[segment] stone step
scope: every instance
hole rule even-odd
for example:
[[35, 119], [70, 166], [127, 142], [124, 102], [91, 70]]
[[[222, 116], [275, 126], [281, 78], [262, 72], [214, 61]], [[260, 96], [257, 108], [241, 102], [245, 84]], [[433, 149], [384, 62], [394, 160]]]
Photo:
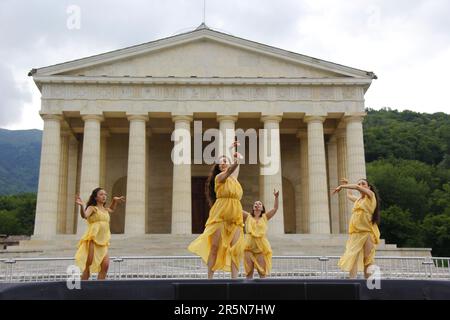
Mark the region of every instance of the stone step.
[[[110, 251], [110, 256], [152, 256], [159, 255], [163, 256], [186, 255], [190, 255], [187, 249], [188, 244], [197, 237], [194, 235], [183, 236], [166, 234], [158, 235], [152, 234], [139, 237], [125, 237], [122, 235], [112, 235]], [[310, 255], [314, 256], [333, 255], [340, 256], [344, 251], [348, 235], [302, 235], [293, 235], [275, 236], [269, 237], [274, 255]], [[79, 239], [77, 235], [62, 235], [50, 240], [34, 239], [25, 241], [21, 241], [19, 246], [11, 246], [6, 250], [0, 251], [0, 258], [9, 257], [72, 257], [76, 250], [76, 246]], [[390, 256], [431, 256], [430, 249], [418, 248], [399, 248], [394, 244], [386, 244], [383, 239], [377, 248], [377, 255]]]

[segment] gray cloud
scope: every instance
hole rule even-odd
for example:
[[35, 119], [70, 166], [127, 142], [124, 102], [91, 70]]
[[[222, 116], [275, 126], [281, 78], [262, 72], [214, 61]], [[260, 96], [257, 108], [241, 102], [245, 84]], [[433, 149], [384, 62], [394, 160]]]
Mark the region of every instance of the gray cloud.
[[12, 71], [8, 67], [0, 63], [0, 127], [5, 126], [9, 124], [17, 121], [21, 116], [23, 109], [22, 103], [31, 101], [31, 93], [27, 90], [16, 84], [15, 80], [14, 80]]
[[[392, 79], [388, 86], [376, 85], [369, 95], [377, 106], [388, 105], [391, 98], [397, 103], [403, 98], [387, 91], [403, 69], [418, 66], [423, 61], [429, 62], [436, 57], [437, 61], [443, 61], [442, 53], [450, 47], [450, 21], [446, 15], [450, 10], [450, 3], [446, 0], [396, 0], [348, 1], [322, 0], [285, 0], [281, 1], [261, 0], [207, 0], [207, 24], [211, 27], [237, 36], [340, 63], [375, 71], [385, 79]], [[0, 66], [0, 92], [8, 98], [2, 98], [0, 105], [0, 127], [18, 121], [26, 103], [30, 101], [30, 88], [20, 89], [16, 79], [26, 80], [26, 73], [33, 67], [40, 67], [75, 59], [153, 40], [193, 29], [201, 23], [203, 0], [127, 0], [60, 0], [1, 0], [0, 7], [0, 59], [6, 65]], [[66, 10], [69, 5], [78, 5], [81, 10], [81, 30], [69, 30], [66, 25], [68, 15]], [[415, 96], [407, 96], [404, 104], [414, 104]], [[428, 96], [436, 96], [435, 92], [427, 92]], [[429, 66], [434, 67], [441, 65], [437, 62]], [[440, 73], [440, 69], [426, 74]], [[445, 108], [441, 101], [440, 108]]]

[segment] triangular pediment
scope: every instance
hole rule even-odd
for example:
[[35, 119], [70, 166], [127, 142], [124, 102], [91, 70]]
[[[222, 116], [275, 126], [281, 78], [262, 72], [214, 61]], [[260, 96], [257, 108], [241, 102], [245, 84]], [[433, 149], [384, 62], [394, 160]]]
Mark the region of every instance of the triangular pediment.
[[279, 49], [204, 28], [187, 33], [128, 48], [39, 69], [34, 72], [38, 75], [92, 76], [131, 77], [224, 77], [231, 78], [242, 77], [329, 78], [374, 78], [373, 73], [340, 65]]

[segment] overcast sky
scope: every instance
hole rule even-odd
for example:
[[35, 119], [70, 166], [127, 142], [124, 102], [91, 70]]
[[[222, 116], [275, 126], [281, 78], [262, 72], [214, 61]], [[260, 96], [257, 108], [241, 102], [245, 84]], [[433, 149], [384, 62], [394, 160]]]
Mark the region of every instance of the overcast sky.
[[[206, 0], [206, 24], [213, 29], [258, 42], [376, 73], [379, 79], [374, 81], [366, 96], [366, 106], [375, 109], [386, 107], [402, 110], [407, 109], [422, 112], [450, 112], [449, 85], [448, 75], [450, 71], [450, 0], [375, 0], [371, 1], [305, 0]], [[203, 0], [82, 0], [0, 0], [0, 127], [11, 129], [42, 128], [43, 123], [38, 114], [40, 107], [40, 93], [27, 73], [31, 68], [42, 67], [149, 41], [192, 30], [202, 22], [203, 10]], [[68, 28], [74, 13], [68, 11], [71, 5], [76, 5], [80, 10], [80, 28]]]

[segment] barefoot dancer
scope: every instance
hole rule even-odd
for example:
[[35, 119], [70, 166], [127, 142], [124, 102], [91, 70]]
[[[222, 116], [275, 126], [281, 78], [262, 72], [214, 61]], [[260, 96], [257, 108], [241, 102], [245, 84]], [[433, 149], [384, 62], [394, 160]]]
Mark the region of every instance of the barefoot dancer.
[[[349, 238], [346, 245], [346, 249], [338, 264], [342, 270], [349, 272], [350, 278], [355, 278], [358, 271], [364, 271], [365, 278], [369, 277], [368, 269], [373, 263], [375, 252], [375, 248], [380, 240], [380, 232], [378, 226], [380, 219], [379, 198], [375, 188], [365, 179], [358, 180], [358, 184], [348, 184], [347, 179], [342, 179], [342, 184], [336, 188], [333, 192], [333, 195], [343, 189], [347, 189], [347, 196], [354, 204], [349, 225]], [[350, 190], [358, 190], [360, 194], [359, 198], [353, 195]]]
[[261, 201], [255, 201], [251, 214], [243, 210], [243, 216], [245, 223], [246, 230], [245, 241], [245, 247], [244, 252], [245, 256], [244, 265], [247, 279], [252, 279], [255, 266], [261, 279], [264, 278], [270, 273], [272, 265], [272, 252], [270, 244], [266, 236], [268, 225], [268, 221], [274, 216], [278, 209], [279, 201], [278, 202], [279, 191], [274, 191], [275, 202], [273, 209], [266, 213], [265, 208]]
[[[231, 271], [231, 278], [237, 278], [240, 264], [243, 254], [244, 237], [243, 230], [243, 225], [242, 206], [240, 201], [243, 193], [242, 187], [238, 181], [239, 160], [242, 156], [235, 151], [233, 163], [230, 165], [229, 161], [226, 156], [221, 156], [212, 168], [206, 184], [206, 195], [210, 205], [209, 217], [206, 223], [204, 232], [188, 246], [188, 250], [200, 256], [208, 267], [208, 278], [212, 280], [215, 270]], [[232, 147], [240, 145], [236, 140]]]
[[113, 197], [112, 203], [109, 207], [105, 207], [107, 196], [106, 191], [101, 188], [97, 188], [92, 191], [85, 210], [84, 203], [77, 194], [76, 202], [80, 207], [80, 214], [82, 218], [87, 220], [88, 228], [80, 240], [77, 247], [78, 249], [75, 256], [76, 264], [82, 272], [81, 280], [88, 280], [91, 272], [98, 273], [98, 280], [105, 280], [109, 265], [108, 247], [111, 235], [109, 222], [111, 217], [108, 215], [114, 211], [118, 203], [126, 201], [124, 197]]

